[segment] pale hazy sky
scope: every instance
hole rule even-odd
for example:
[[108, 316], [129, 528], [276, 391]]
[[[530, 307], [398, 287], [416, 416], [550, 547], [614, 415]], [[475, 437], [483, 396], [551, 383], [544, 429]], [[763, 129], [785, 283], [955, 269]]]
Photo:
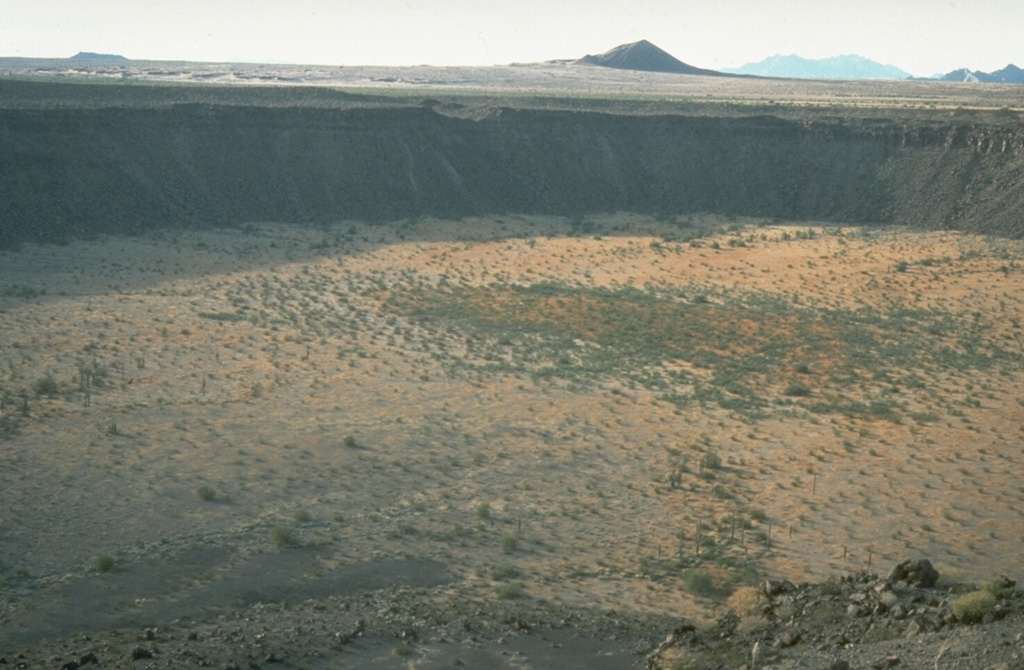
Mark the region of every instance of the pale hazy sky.
[[500, 0], [163, 0], [1, 0], [0, 5], [0, 56], [67, 57], [81, 51], [116, 53], [132, 59], [265, 62], [349, 65], [489, 65], [576, 57], [646, 38], [690, 65], [712, 69], [737, 66], [781, 53], [816, 58], [855, 53], [923, 77], [963, 67], [990, 72], [1011, 63], [1024, 67], [1024, 0]]

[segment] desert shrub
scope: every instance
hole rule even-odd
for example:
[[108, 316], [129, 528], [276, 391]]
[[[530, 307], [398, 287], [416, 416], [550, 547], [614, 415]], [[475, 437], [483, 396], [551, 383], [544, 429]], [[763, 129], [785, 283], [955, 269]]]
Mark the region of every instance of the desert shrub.
[[482, 520], [488, 520], [491, 516], [491, 510], [490, 506], [488, 502], [482, 502], [477, 505], [476, 510], [476, 517]]
[[525, 587], [523, 583], [519, 581], [508, 581], [499, 585], [496, 591], [498, 598], [505, 600], [515, 599], [521, 597], [525, 591]]
[[518, 547], [519, 538], [517, 533], [508, 532], [501, 535], [500, 544], [503, 553], [508, 554], [514, 553]]
[[50, 372], [47, 372], [44, 376], [37, 379], [33, 384], [33, 391], [38, 396], [46, 395], [51, 397], [56, 395], [58, 391], [58, 386], [56, 380]]
[[811, 394], [811, 390], [807, 387], [801, 384], [793, 383], [787, 386], [784, 391], [784, 395], [794, 397], [809, 397]]
[[281, 548], [292, 545], [296, 543], [296, 534], [293, 527], [286, 525], [279, 525], [270, 530], [270, 536], [271, 542], [277, 547]]
[[721, 465], [721, 460], [719, 455], [713, 448], [709, 447], [701, 459], [701, 464], [707, 469], [718, 469]]
[[299, 509], [294, 512], [292, 516], [293, 520], [297, 523], [307, 523], [312, 519], [312, 515], [307, 510], [303, 509]]
[[998, 599], [1006, 598], [1012, 595], [1014, 591], [1015, 583], [1004, 576], [998, 575], [992, 575], [983, 579], [978, 586], [980, 590], [989, 592]]
[[350, 448], [354, 448], [358, 446], [356, 438], [352, 435], [347, 435], [343, 441], [344, 446]]
[[950, 603], [950, 607], [958, 619], [965, 622], [974, 622], [979, 621], [996, 605], [997, 597], [989, 591], [983, 590], [978, 590], [959, 596]]
[[113, 557], [107, 554], [101, 554], [103, 555], [96, 556], [93, 561], [93, 567], [94, 571], [103, 573], [112, 571], [116, 562]]
[[16, 420], [12, 417], [8, 416], [0, 416], [0, 441], [12, 439], [17, 435], [20, 427]]
[[491, 571], [491, 578], [496, 581], [507, 581], [516, 577], [519, 575], [519, 570], [512, 564], [508, 562], [504, 562], [501, 564], [494, 567]]
[[744, 618], [755, 612], [763, 599], [763, 595], [757, 588], [749, 586], [741, 586], [734, 591], [729, 597], [727, 601], [728, 606], [740, 617]]
[[713, 580], [710, 574], [703, 571], [694, 570], [688, 572], [684, 578], [684, 583], [687, 590], [696, 595], [708, 595], [714, 588]]
[[416, 535], [418, 532], [414, 524], [408, 521], [400, 521], [395, 529], [388, 532], [388, 536], [393, 538], [395, 537]]
[[212, 501], [216, 498], [216, 494], [213, 488], [207, 485], [204, 485], [199, 487], [196, 491], [196, 495], [199, 500], [206, 501]]

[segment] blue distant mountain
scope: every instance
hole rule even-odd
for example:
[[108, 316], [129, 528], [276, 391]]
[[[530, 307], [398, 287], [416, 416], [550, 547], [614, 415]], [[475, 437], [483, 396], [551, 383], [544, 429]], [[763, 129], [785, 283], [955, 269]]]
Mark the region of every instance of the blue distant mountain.
[[738, 68], [726, 69], [721, 70], [728, 73], [771, 77], [811, 79], [904, 79], [911, 78], [910, 74], [894, 66], [881, 64], [857, 55], [845, 55], [815, 60], [807, 59], [794, 55], [776, 55], [759, 62], [746, 64]]
[[128, 59], [123, 56], [115, 54], [109, 54], [89, 52], [80, 52], [70, 58], [71, 60], [88, 61], [127, 61]]

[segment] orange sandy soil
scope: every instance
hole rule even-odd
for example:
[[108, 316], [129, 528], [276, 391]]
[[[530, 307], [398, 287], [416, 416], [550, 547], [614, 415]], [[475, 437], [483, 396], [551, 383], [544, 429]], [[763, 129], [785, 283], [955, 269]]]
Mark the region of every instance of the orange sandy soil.
[[[693, 216], [670, 221], [619, 213], [586, 219], [588, 233], [572, 235], [570, 220], [524, 217], [305, 228], [267, 223], [221, 232], [176, 231], [0, 252], [0, 389], [8, 432], [0, 441], [0, 576], [52, 581], [86, 573], [99, 553], [127, 562], [160, 555], [161, 547], [217, 539], [271, 552], [270, 527], [291, 523], [301, 542], [328, 547], [321, 569], [386, 557], [430, 557], [450, 565], [459, 597], [496, 598], [495, 565], [512, 564], [529, 598], [626, 610], [713, 616], [731, 584], [767, 575], [807, 582], [915, 556], [928, 556], [945, 575], [968, 579], [995, 572], [1021, 578], [1020, 543], [1024, 537], [1024, 423], [1021, 321], [1024, 317], [1023, 243], [958, 234]], [[699, 347], [739, 355], [770, 340], [792, 345], [776, 368], [747, 380], [769, 403], [757, 414], [703, 402], [677, 403], [619, 373], [578, 380], [535, 376], [524, 367], [489, 365], [527, 355], [520, 342], [550, 336], [543, 323], [566, 327], [581, 347], [602, 347], [621, 324], [587, 321], [583, 305], [605, 304], [591, 289], [631, 287], [694, 308]], [[844, 383], [843, 325], [820, 314], [885, 315], [915, 309], [953, 324], [943, 331], [888, 334], [918, 340], [926, 371], [879, 365]], [[512, 352], [494, 327], [417, 309], [451, 294], [452, 286], [490, 310], [493, 326], [512, 321], [523, 328]], [[962, 349], [961, 330], [971, 325], [990, 363], [946, 363], [931, 351]], [[544, 282], [583, 296], [577, 303], [557, 296], [516, 309], [517, 288]], [[892, 414], [808, 410], [814, 400], [869, 403], [894, 398]], [[709, 596], [693, 596], [685, 588], [690, 569], [710, 573], [717, 587]], [[710, 370], [680, 357], [658, 367], [709, 381]], [[712, 449], [720, 461], [707, 480], [699, 476], [699, 459]], [[37, 396], [32, 387], [50, 372], [57, 394]], [[80, 383], [82, 367], [98, 371], [88, 396]], [[756, 307], [767, 300], [792, 306], [793, 313]], [[786, 395], [794, 379], [808, 390], [806, 397]], [[707, 231], [692, 244], [684, 238], [697, 227]], [[203, 485], [214, 491], [212, 502], [197, 495]], [[706, 544], [697, 554], [696, 523]]]

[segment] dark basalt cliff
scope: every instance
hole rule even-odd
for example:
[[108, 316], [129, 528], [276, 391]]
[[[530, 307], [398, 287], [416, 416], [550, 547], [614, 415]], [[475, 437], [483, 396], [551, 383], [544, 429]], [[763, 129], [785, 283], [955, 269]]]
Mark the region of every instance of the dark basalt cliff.
[[0, 110], [0, 246], [27, 240], [52, 241], [100, 233], [122, 233], [169, 225], [225, 226], [250, 221], [301, 221], [378, 220], [424, 215], [452, 217], [513, 212], [576, 215], [604, 211], [671, 213], [707, 212], [791, 219], [903, 224], [1017, 236], [1024, 234], [1024, 131], [1011, 124], [925, 121], [911, 122], [872, 118], [686, 115], [681, 113], [635, 114], [494, 107], [467, 111], [455, 105], [272, 106], [196, 102], [149, 106], [10, 106]]

